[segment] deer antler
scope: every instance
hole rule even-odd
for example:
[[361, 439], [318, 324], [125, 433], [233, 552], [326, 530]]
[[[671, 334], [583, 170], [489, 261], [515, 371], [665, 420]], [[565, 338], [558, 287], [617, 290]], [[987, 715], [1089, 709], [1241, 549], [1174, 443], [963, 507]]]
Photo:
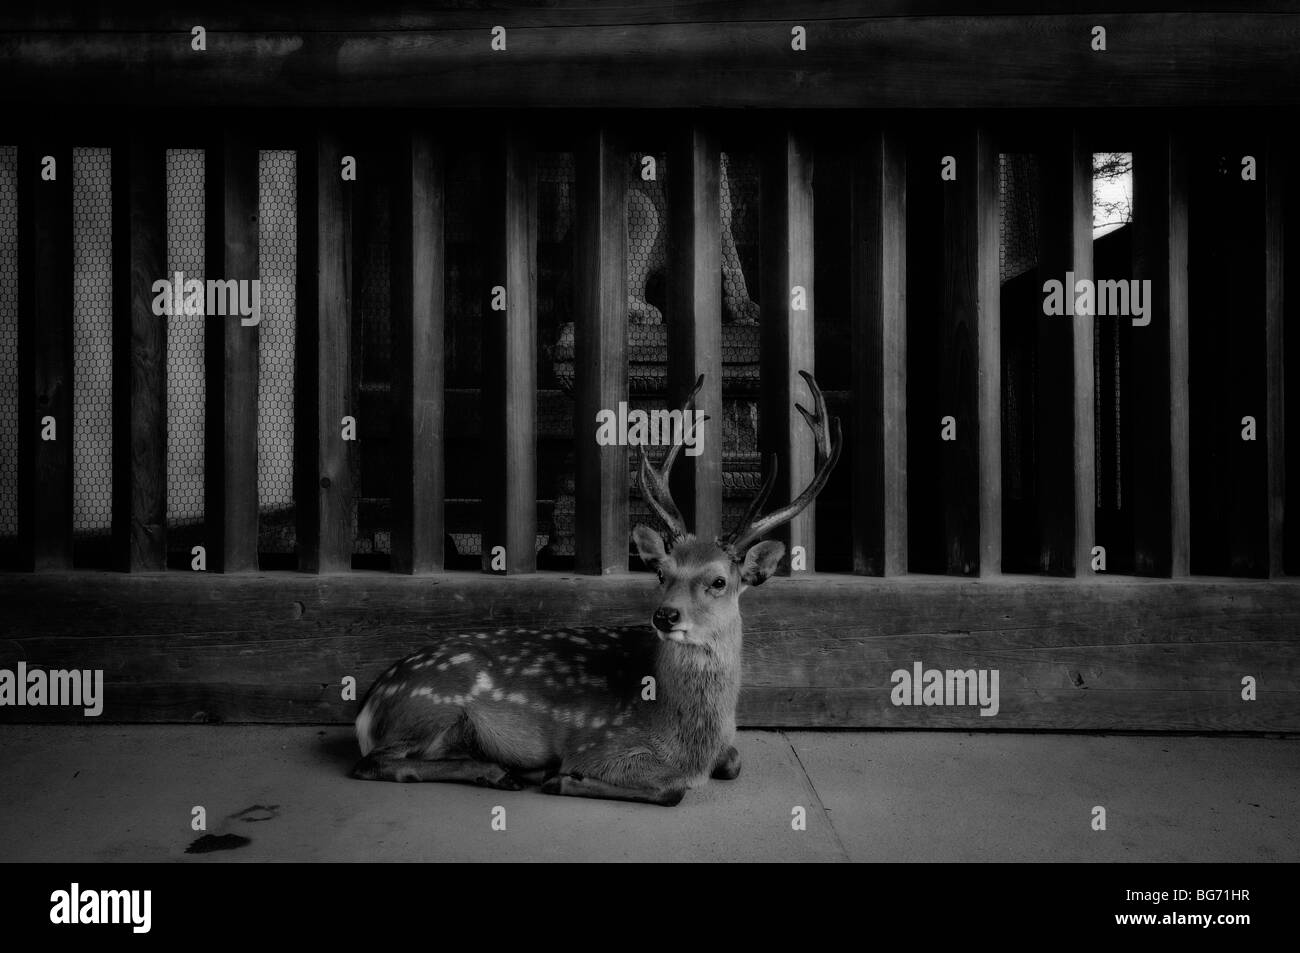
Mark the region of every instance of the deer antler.
[[778, 466], [777, 456], [771, 455], [768, 474], [761, 488], [750, 504], [744, 516], [733, 532], [719, 540], [720, 546], [739, 554], [751, 543], [792, 519], [809, 506], [825, 485], [840, 456], [842, 445], [839, 417], [829, 418], [824, 396], [812, 376], [805, 371], [800, 371], [813, 397], [815, 413], [811, 413], [800, 404], [795, 405], [814, 433], [816, 447], [816, 473], [807, 487], [787, 505], [761, 518], [758, 515], [771, 493], [776, 481]]
[[670, 471], [689, 434], [693, 432], [696, 425], [707, 420], [707, 416], [688, 424], [687, 415], [703, 385], [704, 377], [702, 373], [681, 408], [682, 423], [682, 442], [673, 442], [661, 468], [657, 469], [650, 463], [644, 444], [640, 444], [640, 479], [643, 495], [666, 525], [671, 539], [678, 539], [689, 534], [685, 521], [672, 498], [668, 483]]

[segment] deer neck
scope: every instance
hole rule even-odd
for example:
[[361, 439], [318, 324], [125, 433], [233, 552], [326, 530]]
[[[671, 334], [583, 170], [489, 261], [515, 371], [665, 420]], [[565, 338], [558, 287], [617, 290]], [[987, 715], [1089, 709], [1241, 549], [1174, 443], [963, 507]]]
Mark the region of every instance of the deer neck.
[[685, 771], [693, 775], [708, 774], [724, 743], [730, 743], [735, 731], [735, 712], [740, 684], [742, 623], [739, 616], [702, 645], [662, 642], [658, 647], [656, 669], [658, 699], [655, 710], [658, 732]]

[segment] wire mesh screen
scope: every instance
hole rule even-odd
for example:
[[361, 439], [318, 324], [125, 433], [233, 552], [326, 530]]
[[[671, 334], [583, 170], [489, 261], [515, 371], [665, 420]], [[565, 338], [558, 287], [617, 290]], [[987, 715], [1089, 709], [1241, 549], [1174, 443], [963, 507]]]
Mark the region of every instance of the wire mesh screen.
[[[391, 553], [391, 436], [388, 429], [392, 414], [391, 331], [391, 274], [390, 187], [382, 177], [364, 175], [356, 184], [353, 210], [354, 292], [352, 376], [353, 405], [358, 424], [349, 459], [354, 490], [354, 553], [365, 555]], [[380, 159], [377, 155], [368, 162], [372, 168], [380, 168]]]
[[[167, 494], [168, 548], [173, 551], [188, 553], [191, 547], [201, 543], [204, 508], [205, 419], [204, 316], [179, 314], [167, 317]], [[205, 230], [205, 161], [203, 149], [166, 150], [167, 223], [167, 267], [169, 274], [183, 273], [186, 279], [204, 280]]]
[[73, 402], [74, 536], [81, 539], [107, 537], [111, 527], [112, 495], [112, 287], [111, 154], [108, 148], [77, 148], [73, 150], [73, 251], [74, 273], [73, 316], [74, 379]]
[[[1012, 502], [1025, 500], [1030, 493], [1026, 481], [1034, 447], [1032, 412], [1037, 366], [1035, 323], [1042, 313], [1033, 307], [1040, 284], [1036, 278], [1039, 255], [1039, 198], [1040, 170], [1037, 156], [1028, 152], [999, 155], [1000, 277], [1003, 290], [1002, 350], [1004, 491]], [[1032, 522], [1030, 514], [1012, 514], [1008, 523]]]
[[575, 158], [570, 152], [543, 152], [538, 154], [537, 307], [538, 334], [537, 403], [538, 451], [537, 480], [539, 565], [545, 568], [574, 556], [574, 405], [572, 391], [573, 355], [574, 206]]
[[15, 464], [18, 456], [18, 393], [17, 220], [17, 148], [10, 146], [0, 147], [0, 461], [6, 461], [0, 467], [0, 537], [15, 537], [17, 532], [17, 468]]
[[259, 152], [259, 270], [262, 318], [257, 330], [259, 342], [258, 453], [259, 551], [266, 553], [294, 553], [296, 545], [293, 499], [295, 314], [296, 250], [296, 154], [287, 150], [266, 150]]

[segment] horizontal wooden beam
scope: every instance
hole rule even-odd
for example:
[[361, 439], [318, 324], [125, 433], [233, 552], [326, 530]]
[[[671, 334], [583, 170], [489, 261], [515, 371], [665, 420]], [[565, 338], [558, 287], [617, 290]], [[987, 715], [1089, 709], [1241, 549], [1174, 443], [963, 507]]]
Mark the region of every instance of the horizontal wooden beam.
[[[188, 23], [127, 33], [72, 28], [0, 33], [0, 102], [22, 105], [147, 105], [372, 106], [430, 106], [447, 105], [870, 108], [1275, 105], [1300, 103], [1300, 58], [1294, 55], [1300, 30], [1300, 13], [1180, 13], [1112, 14], [1105, 52], [1091, 48], [1097, 13], [1053, 15], [862, 17], [847, 12], [843, 18], [799, 24], [782, 15], [776, 19], [555, 26], [526, 24], [506, 28], [505, 49], [492, 49], [494, 17], [481, 13], [481, 25], [416, 29], [305, 29], [295, 24], [210, 32], [205, 52], [192, 50]], [[806, 27], [806, 49], [792, 49], [796, 25]]]
[[[745, 726], [1300, 732], [1300, 580], [1252, 581], [1100, 578], [1086, 587], [1072, 580], [1020, 577], [969, 580], [915, 576], [884, 579], [824, 574], [773, 580], [744, 597], [746, 648], [739, 721]], [[340, 723], [353, 719], [357, 703], [341, 701], [339, 686], [348, 675], [364, 688], [394, 660], [444, 634], [488, 627], [532, 628], [645, 622], [654, 603], [655, 581], [646, 573], [594, 577], [552, 573], [497, 577], [459, 571], [416, 579], [383, 572], [359, 572], [321, 582], [302, 574], [277, 572], [235, 577], [189, 573], [158, 577], [102, 573], [0, 574], [0, 600], [11, 628], [0, 648], [0, 667], [103, 668], [105, 675], [104, 721]], [[977, 706], [894, 706], [893, 673], [919, 663], [925, 668], [998, 670], [999, 704], [996, 716], [981, 716]], [[0, 706], [0, 721], [84, 720], [74, 709]], [[1241, 700], [1243, 675], [1257, 677], [1257, 700]]]
[[[32, 8], [0, 8], [0, 30], [47, 30], [188, 31], [199, 22], [210, 32], [256, 29], [327, 31], [349, 30], [394, 31], [485, 28], [491, 25], [542, 27], [717, 22], [775, 21], [779, 24], [810, 23], [848, 18], [928, 17], [970, 11], [969, 0], [822, 0], [793, 12], [789, 0], [567, 0], [562, 4], [535, 0], [440, 0], [424, 4], [407, 0], [376, 0], [360, 5], [344, 0], [324, 0], [313, 4], [308, 18], [297, 4], [259, 0], [230, 0], [205, 7], [198, 3], [179, 7], [170, 0], [139, 0], [130, 4], [106, 4], [99, 0], [62, 0]], [[1226, 7], [1224, 0], [994, 0], [978, 4], [982, 15], [1097, 13], [1220, 12]], [[1254, 0], [1232, 5], [1247, 13], [1300, 13], [1300, 0]]]

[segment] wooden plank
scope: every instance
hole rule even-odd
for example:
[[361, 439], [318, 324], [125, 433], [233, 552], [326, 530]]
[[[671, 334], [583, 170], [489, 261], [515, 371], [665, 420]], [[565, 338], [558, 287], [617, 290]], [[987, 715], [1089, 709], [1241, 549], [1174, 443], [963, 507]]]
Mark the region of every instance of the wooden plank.
[[115, 565], [127, 571], [160, 571], [166, 569], [167, 451], [167, 316], [153, 314], [154, 281], [168, 277], [166, 255], [166, 152], [161, 142], [134, 135], [122, 137], [113, 149], [113, 349], [113, 532]]
[[506, 51], [493, 52], [487, 19], [479, 29], [447, 28], [384, 31], [275, 29], [220, 32], [210, 38], [214, 55], [195, 55], [185, 28], [132, 33], [130, 58], [121, 56], [121, 33], [88, 31], [0, 33], [0, 101], [30, 106], [29, 90], [40, 90], [43, 105], [179, 105], [321, 107], [373, 106], [426, 107], [449, 105], [519, 106], [879, 108], [1214, 106], [1282, 105], [1300, 103], [1300, 59], [1294, 56], [1300, 13], [1176, 12], [1115, 15], [1106, 53], [1089, 48], [1096, 12], [1061, 15], [944, 16], [880, 18], [849, 16], [809, 26], [806, 51], [791, 50], [791, 20], [511, 28]]
[[[205, 407], [205, 524], [208, 537], [208, 568], [215, 571], [234, 572], [257, 570], [258, 498], [257, 467], [258, 344], [259, 330], [234, 317], [209, 314], [205, 319], [205, 373], [208, 382]], [[258, 278], [258, 158], [256, 146], [229, 128], [208, 147], [206, 161], [206, 205], [205, 280], [253, 280]]]
[[705, 381], [696, 399], [696, 408], [710, 418], [701, 429], [703, 440], [698, 456], [681, 459], [671, 476], [671, 489], [685, 519], [699, 537], [710, 540], [722, 532], [722, 436], [723, 430], [721, 288], [720, 147], [715, 135], [698, 122], [676, 133], [669, 156], [667, 174], [669, 213], [669, 264], [667, 321], [669, 340], [668, 381], [668, 407], [679, 407], [702, 374]]
[[[992, 729], [1300, 731], [1300, 645], [1291, 635], [1300, 624], [1300, 581], [1101, 579], [1087, 586], [1055, 578], [958, 580], [913, 575], [865, 583], [857, 577], [825, 574], [774, 581], [745, 597], [746, 651], [739, 719], [743, 725]], [[14, 631], [0, 646], [0, 667], [103, 668], [108, 687], [104, 721], [194, 721], [346, 722], [354, 716], [356, 704], [339, 700], [338, 680], [347, 673], [366, 685], [397, 658], [447, 633], [502, 628], [642, 623], [654, 580], [631, 574], [597, 577], [545, 573], [502, 579], [455, 572], [416, 581], [390, 573], [362, 572], [339, 577], [326, 586], [296, 573], [265, 573], [232, 579], [214, 575], [11, 574], [0, 576], [0, 596]], [[891, 673], [920, 661], [925, 668], [999, 670], [999, 715], [981, 717], [974, 706], [893, 706]], [[3, 706], [0, 720], [67, 719], [68, 709]], [[1258, 701], [1242, 703], [1241, 675], [1261, 671]]]
[[[942, 499], [931, 504], [942, 506], [947, 573], [957, 575], [995, 575], [1001, 572], [1001, 367], [998, 250], [999, 235], [997, 154], [986, 130], [964, 133], [949, 146], [956, 163], [956, 179], [943, 181], [943, 259], [941, 264], [942, 304], [940, 317], [941, 363], [937, 376], [942, 418], [954, 418], [957, 438], [942, 442]], [[936, 439], [940, 439], [939, 421], [934, 421]]]
[[[254, 0], [232, 0], [198, 13], [191, 8], [183, 12], [164, 0], [138, 0], [130, 5], [108, 6], [99, 0], [67, 0], [33, 9], [0, 10], [0, 30], [112, 30], [116, 31], [177, 30], [188, 32], [194, 21], [201, 20], [210, 33], [258, 29], [324, 31], [404, 31], [440, 28], [472, 29], [500, 23], [508, 28], [673, 23], [765, 21], [811, 23], [848, 18], [919, 17], [968, 12], [971, 4], [957, 0], [825, 0], [794, 11], [786, 0], [568, 0], [563, 4], [540, 4], [535, 0], [459, 0], [416, 5], [407, 0], [381, 0], [361, 6], [336, 0], [314, 3], [309, 24], [291, 3], [271, 4]], [[1221, 12], [1224, 0], [1053, 0], [999, 0], [979, 5], [982, 15], [1056, 13]], [[1241, 11], [1256, 13], [1300, 13], [1297, 0], [1250, 0]]]
[[415, 575], [443, 569], [445, 530], [444, 507], [444, 381], [445, 267], [444, 263], [445, 151], [427, 131], [414, 131], [401, 137], [394, 155], [391, 256], [394, 424], [392, 438], [395, 476], [393, 482], [392, 564], [394, 571]]
[[[1097, 505], [1095, 315], [1076, 315], [1073, 324], [1073, 439], [1074, 539], [1073, 571], [1077, 577], [1091, 576], [1092, 549], [1096, 543], [1096, 525]], [[1076, 277], [1094, 278], [1093, 240], [1093, 176], [1092, 149], [1085, 136], [1077, 129], [1072, 133], [1069, 145], [1071, 238], [1070, 261]]]
[[1000, 243], [998, 153], [988, 129], [980, 129], [975, 132], [974, 245], [973, 252], [977, 298], [975, 314], [978, 362], [977, 380], [979, 479], [979, 575], [995, 576], [1002, 571], [1002, 534], [1001, 349], [999, 247]]
[[617, 411], [620, 402], [628, 400], [626, 341], [627, 310], [626, 247], [626, 197], [627, 153], [609, 127], [600, 126], [583, 136], [576, 151], [575, 266], [574, 286], [575, 350], [574, 439], [576, 463], [575, 566], [578, 572], [596, 574], [625, 571], [628, 564], [628, 479], [627, 448], [617, 444], [602, 446], [595, 441], [597, 415], [602, 411]]
[[1135, 367], [1131, 438], [1141, 450], [1133, 477], [1134, 563], [1137, 574], [1184, 576], [1190, 572], [1190, 528], [1187, 293], [1187, 175], [1182, 144], [1171, 135], [1152, 136], [1134, 152], [1134, 278], [1151, 281], [1150, 325], [1133, 328], [1132, 362]]
[[853, 461], [853, 569], [858, 574], [893, 576], [907, 571], [907, 356], [906, 245], [907, 185], [905, 144], [897, 131], [886, 128], [873, 131], [860, 146], [851, 173], [851, 304], [854, 431], [852, 435]]
[[[798, 131], [782, 128], [764, 144], [761, 175], [762, 258], [760, 351], [762, 392], [759, 410], [759, 447], [765, 458], [774, 453], [778, 459], [778, 476], [768, 507], [776, 508], [795, 498], [812, 480], [815, 472], [815, 444], [812, 432], [794, 406], [799, 402], [812, 411], [811, 396], [797, 372], [815, 373], [813, 321], [815, 313], [814, 291], [813, 158], [811, 143]], [[815, 503], [771, 535], [787, 545], [779, 574], [789, 575], [797, 547], [802, 547], [808, 573], [815, 571]]]
[[[1076, 545], [1076, 523], [1087, 496], [1087, 505], [1095, 515], [1093, 404], [1093, 315], [1049, 317], [1042, 313], [1042, 287], [1035, 293], [1033, 321], [1035, 343], [1034, 446], [1037, 547], [1035, 571], [1056, 575], [1075, 575], [1079, 551]], [[1065, 283], [1071, 271], [1076, 281], [1092, 279], [1092, 237], [1091, 156], [1078, 151], [1073, 133], [1052, 130], [1040, 155], [1041, 183], [1039, 209], [1039, 278]], [[1093, 519], [1084, 512], [1086, 537], [1091, 541]], [[1073, 285], [1065, 291], [1073, 298]]]
[[[537, 171], [533, 146], [524, 136], [508, 131], [491, 144], [485, 157], [484, 187], [486, 230], [484, 275], [490, 301], [484, 310], [482, 345], [482, 400], [486, 467], [484, 482], [482, 568], [493, 573], [494, 549], [504, 547], [505, 572], [526, 573], [536, 570], [536, 362], [536, 319]], [[492, 309], [493, 288], [504, 289], [504, 310]]]
[[1265, 309], [1266, 389], [1267, 549], [1268, 574], [1275, 578], [1285, 573], [1286, 485], [1286, 437], [1284, 339], [1285, 295], [1285, 228], [1288, 194], [1286, 183], [1287, 149], [1277, 137], [1269, 137], [1265, 162]]
[[338, 132], [329, 128], [310, 132], [298, 154], [298, 296], [295, 447], [297, 529], [300, 570], [319, 574], [349, 570], [355, 541], [350, 458], [353, 443], [342, 439], [342, 417], [353, 415], [351, 365], [352, 301], [352, 222], [353, 182], [342, 179], [342, 159], [350, 153]]
[[[48, 135], [23, 141], [18, 148], [17, 201], [18, 350], [19, 402], [17, 507], [20, 565], [36, 571], [71, 568], [73, 557], [73, 318], [72, 148]], [[53, 160], [54, 180], [43, 178], [46, 156]], [[41, 439], [47, 421], [52, 419], [55, 439]]]

